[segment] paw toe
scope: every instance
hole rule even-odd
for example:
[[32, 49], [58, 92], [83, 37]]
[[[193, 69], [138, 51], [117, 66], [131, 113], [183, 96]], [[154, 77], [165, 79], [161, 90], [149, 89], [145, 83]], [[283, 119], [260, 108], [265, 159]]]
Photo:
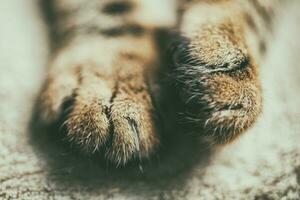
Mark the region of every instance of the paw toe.
[[68, 138], [73, 142], [80, 146], [84, 151], [89, 152], [94, 152], [100, 149], [101, 146], [106, 142], [108, 138], [109, 128], [109, 120], [105, 112], [105, 108], [96, 103], [93, 105], [80, 105], [82, 106], [75, 105], [66, 122], [66, 125], [68, 134]]
[[153, 151], [158, 142], [156, 136], [153, 125], [153, 121], [149, 118], [146, 117], [150, 114], [144, 111], [140, 105], [132, 103], [130, 104], [123, 104], [112, 106], [111, 119], [113, 130], [111, 144], [107, 150], [106, 157], [110, 160], [118, 165], [122, 165], [126, 164], [129, 160], [136, 159], [140, 159], [147, 158]]

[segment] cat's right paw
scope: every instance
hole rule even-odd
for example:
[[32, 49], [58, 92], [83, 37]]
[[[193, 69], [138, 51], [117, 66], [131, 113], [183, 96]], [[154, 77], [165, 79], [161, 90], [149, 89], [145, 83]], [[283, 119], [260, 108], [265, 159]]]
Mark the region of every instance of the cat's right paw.
[[[127, 65], [134, 68], [123, 71], [126, 73], [116, 72], [112, 75], [104, 75], [100, 67], [87, 64], [62, 68], [64, 70], [53, 70], [49, 75], [41, 94], [39, 104], [39, 112], [44, 122], [51, 123], [59, 117], [63, 112], [67, 112], [64, 125], [66, 126], [68, 140], [85, 152], [90, 153], [95, 153], [99, 152], [103, 153], [106, 158], [117, 165], [123, 165], [132, 160], [138, 160], [148, 158], [157, 148], [159, 141], [154, 121], [155, 109], [153, 105], [145, 78], [142, 72], [138, 70], [141, 66], [136, 65], [134, 61], [129, 61], [121, 66], [125, 69]], [[69, 99], [73, 99], [67, 109], [63, 107], [64, 102]], [[127, 73], [128, 71], [140, 73], [133, 75]]]

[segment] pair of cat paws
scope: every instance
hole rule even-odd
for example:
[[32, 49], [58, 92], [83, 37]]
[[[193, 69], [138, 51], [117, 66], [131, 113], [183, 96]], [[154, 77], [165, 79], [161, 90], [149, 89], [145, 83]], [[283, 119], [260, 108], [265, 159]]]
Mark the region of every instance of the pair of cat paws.
[[[109, 160], [118, 165], [124, 165], [130, 160], [147, 158], [156, 151], [160, 143], [159, 129], [157, 125], [160, 120], [158, 106], [159, 102], [155, 102], [148, 79], [142, 74], [125, 77], [119, 76], [105, 76], [94, 64], [78, 64], [50, 71], [40, 97], [39, 112], [44, 122], [51, 123], [59, 118], [63, 112], [67, 112], [65, 124], [67, 131], [67, 136], [70, 141], [86, 152], [101, 152]], [[178, 115], [178, 112], [182, 112], [186, 123], [183, 125], [186, 132], [192, 132], [211, 143], [227, 143], [251, 126], [254, 122], [261, 109], [261, 97], [256, 64], [245, 46], [239, 44], [227, 37], [213, 36], [214, 32], [210, 31], [210, 35], [205, 34], [189, 39], [181, 39], [175, 46], [172, 52], [171, 73], [171, 81], [182, 109], [178, 110], [171, 108], [171, 115]], [[71, 105], [64, 111], [64, 102], [71, 99]], [[177, 120], [169, 123], [178, 124]], [[169, 99], [171, 105], [174, 99]]]

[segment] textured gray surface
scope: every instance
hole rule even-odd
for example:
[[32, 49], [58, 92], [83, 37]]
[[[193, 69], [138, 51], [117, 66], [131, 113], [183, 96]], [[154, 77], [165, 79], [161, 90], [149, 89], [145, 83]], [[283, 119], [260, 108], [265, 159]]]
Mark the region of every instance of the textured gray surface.
[[171, 147], [158, 156], [153, 164], [144, 164], [144, 174], [134, 164], [130, 169], [114, 170], [102, 162], [98, 162], [93, 158], [80, 156], [70, 150], [64, 143], [59, 141], [56, 129], [29, 128], [29, 124], [36, 96], [41, 85], [48, 51], [47, 32], [40, 16], [38, 8], [34, 0], [0, 0], [0, 17], [1, 30], [0, 45], [0, 184], [0, 199], [110, 199], [202, 199], [206, 200], [215, 199], [300, 199], [300, 69], [300, 42], [299, 38], [300, 24], [299, 1], [288, 7], [282, 16], [278, 23], [275, 39], [271, 43], [266, 63], [261, 66], [261, 77], [263, 81], [264, 95], [264, 111], [255, 127], [235, 142], [218, 151], [213, 156], [194, 142], [182, 140], [176, 147]]

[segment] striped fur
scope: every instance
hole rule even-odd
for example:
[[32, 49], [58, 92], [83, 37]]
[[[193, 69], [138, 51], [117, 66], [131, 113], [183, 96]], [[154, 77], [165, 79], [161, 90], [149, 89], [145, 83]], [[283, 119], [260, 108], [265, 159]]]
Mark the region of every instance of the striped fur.
[[[65, 121], [68, 138], [86, 152], [102, 152], [107, 159], [121, 166], [131, 160], [148, 158], [159, 148], [162, 118], [159, 113], [160, 102], [155, 97], [159, 91], [164, 91], [168, 102], [169, 117], [162, 123], [176, 124], [179, 122], [170, 120], [179, 112], [184, 113], [185, 122], [181, 128], [187, 132], [192, 132], [211, 143], [225, 143], [237, 137], [254, 123], [261, 110], [262, 101], [258, 70], [259, 60], [266, 50], [266, 41], [272, 28], [272, 20], [277, 0], [263, 0], [163, 0], [55, 0], [46, 2], [53, 8], [53, 27], [56, 45], [50, 63], [49, 73], [42, 92], [39, 105], [41, 117], [45, 123], [52, 123], [60, 118], [63, 111], [64, 102], [71, 99], [72, 103]], [[162, 66], [164, 58], [160, 52], [165, 51], [157, 41], [157, 32], [162, 29], [173, 33], [162, 41], [172, 47], [167, 66]], [[155, 82], [163, 68], [169, 70], [167, 73], [172, 75], [168, 85], [172, 85], [170, 90], [153, 90], [153, 81], [155, 88], [161, 87], [160, 82]], [[167, 99], [169, 91], [175, 91], [176, 99]], [[176, 107], [170, 102], [179, 100]]]

